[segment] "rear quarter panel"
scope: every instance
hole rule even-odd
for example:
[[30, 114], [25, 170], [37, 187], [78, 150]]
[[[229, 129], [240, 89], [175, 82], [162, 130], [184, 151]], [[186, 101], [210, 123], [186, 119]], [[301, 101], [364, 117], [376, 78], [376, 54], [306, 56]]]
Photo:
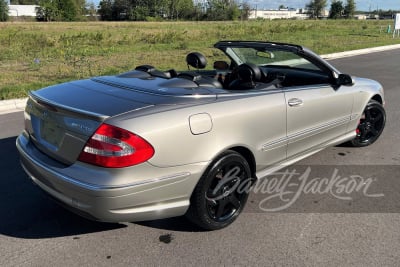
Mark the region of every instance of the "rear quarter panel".
[[[267, 152], [262, 149], [263, 145], [286, 136], [286, 110], [283, 93], [279, 92], [271, 94], [261, 94], [254, 96], [236, 97], [226, 97], [214, 103], [188, 107], [177, 107], [172, 110], [137, 117], [132, 113], [110, 119], [108, 122], [117, 126], [128, 129], [149, 141], [155, 147], [155, 155], [148, 162], [154, 165], [164, 167], [210, 161], [225, 150], [235, 146], [245, 147], [251, 151], [255, 157], [258, 164], [257, 168], [262, 169], [264, 165], [268, 165], [286, 158], [286, 145], [275, 148]], [[189, 116], [201, 113], [208, 113], [212, 120], [212, 130], [206, 133], [197, 135], [192, 134], [189, 124]]]

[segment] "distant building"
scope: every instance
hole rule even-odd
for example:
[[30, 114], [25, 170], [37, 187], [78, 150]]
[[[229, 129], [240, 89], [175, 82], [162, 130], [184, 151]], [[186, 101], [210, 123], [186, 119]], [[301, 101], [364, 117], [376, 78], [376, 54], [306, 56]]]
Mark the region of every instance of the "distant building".
[[208, 5], [208, 0], [193, 0], [194, 5]]
[[9, 5], [9, 16], [12, 17], [19, 17], [23, 16], [30, 17], [36, 17], [36, 8], [40, 6], [36, 5]]
[[194, 6], [198, 7], [204, 12], [210, 7], [209, 0], [193, 0], [193, 2]]
[[249, 19], [256, 19], [258, 18], [271, 20], [276, 19], [306, 19], [310, 16], [301, 10], [303, 9], [294, 9], [290, 8], [290, 9], [267, 10], [259, 10], [255, 9], [250, 11]]
[[358, 14], [354, 16], [355, 19], [360, 20], [366, 20], [368, 18], [367, 15], [363, 14]]
[[329, 10], [326, 10], [326, 9], [321, 12], [322, 14], [320, 15], [324, 18], [328, 18], [329, 16]]

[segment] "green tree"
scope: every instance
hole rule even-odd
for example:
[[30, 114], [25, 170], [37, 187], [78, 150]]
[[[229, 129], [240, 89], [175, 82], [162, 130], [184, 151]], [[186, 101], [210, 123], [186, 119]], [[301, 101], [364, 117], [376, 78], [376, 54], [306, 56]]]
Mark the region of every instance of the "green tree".
[[8, 19], [8, 11], [9, 11], [8, 7], [8, 3], [4, 0], [0, 0], [0, 21], [7, 21]]
[[38, 4], [38, 1], [36, 0], [11, 0], [10, 3], [12, 5], [34, 5]]
[[344, 10], [343, 3], [342, 1], [334, 0], [333, 0], [331, 4], [330, 12], [329, 14], [329, 18], [333, 19], [337, 19], [342, 17], [343, 11]]
[[194, 12], [194, 8], [193, 1], [191, 0], [170, 0], [169, 2], [168, 17], [172, 19], [185, 19], [190, 18], [190, 17]]
[[248, 20], [250, 15], [251, 10], [251, 6], [247, 3], [243, 3], [241, 7], [241, 19], [244, 20]]
[[64, 21], [73, 21], [78, 20], [77, 16], [79, 11], [79, 7], [77, 7], [77, 3], [72, 0], [60, 0], [58, 4], [58, 8], [60, 12], [60, 15], [59, 20]]
[[0, 0], [0, 21], [7, 21], [8, 19], [8, 3], [4, 0]]
[[37, 19], [45, 21], [71, 21], [82, 20], [85, 13], [85, 0], [39, 0], [39, 6], [36, 11]]
[[179, 19], [206, 20], [236, 20], [245, 15], [249, 15], [242, 12], [248, 12], [248, 10], [241, 10], [235, 0], [209, 0], [206, 5], [194, 5], [192, 0], [101, 0], [98, 11], [102, 20], [147, 20], [150, 18], [179, 20]]
[[149, 17], [151, 12], [148, 5], [144, 4], [140, 5], [132, 6], [129, 18], [130, 20], [141, 21], [146, 20], [146, 17]]
[[89, 20], [93, 20], [91, 21], [97, 20], [97, 10], [95, 4], [92, 2], [86, 4], [85, 13], [86, 14], [89, 16]]
[[353, 18], [355, 13], [356, 7], [355, 1], [353, 0], [347, 0], [347, 2], [344, 8], [344, 13], [345, 17], [349, 18]]
[[325, 0], [311, 0], [306, 6], [306, 7], [311, 18], [319, 18], [324, 10], [327, 4], [327, 1]]
[[113, 20], [113, 16], [112, 12], [113, 8], [113, 1], [111, 0], [104, 0], [99, 3], [99, 8], [98, 12], [100, 16], [101, 20], [109, 21]]
[[39, 7], [37, 7], [36, 12], [36, 16], [38, 20], [43, 21], [52, 21], [59, 20], [60, 12], [58, 8], [58, 4], [57, 1], [47, 0], [40, 0], [39, 3]]
[[208, 3], [208, 7], [206, 17], [210, 20], [232, 20], [236, 19], [240, 16], [240, 12], [239, 7], [234, 0], [210, 0]]
[[87, 15], [87, 4], [86, 0], [73, 0], [74, 5], [76, 12], [76, 20], [82, 20], [84, 19], [84, 15]]

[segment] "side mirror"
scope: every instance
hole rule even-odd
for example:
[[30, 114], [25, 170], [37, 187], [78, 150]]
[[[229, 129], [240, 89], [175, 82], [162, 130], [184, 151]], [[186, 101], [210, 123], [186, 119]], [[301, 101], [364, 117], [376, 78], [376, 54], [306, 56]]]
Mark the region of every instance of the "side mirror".
[[352, 86], [354, 83], [353, 79], [350, 75], [346, 74], [339, 74], [338, 78], [336, 80], [337, 85], [340, 86]]

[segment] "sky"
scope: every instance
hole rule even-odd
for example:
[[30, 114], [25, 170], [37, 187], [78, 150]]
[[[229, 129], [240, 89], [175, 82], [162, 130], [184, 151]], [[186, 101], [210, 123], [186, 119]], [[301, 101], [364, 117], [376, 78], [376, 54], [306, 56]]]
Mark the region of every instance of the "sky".
[[[281, 5], [293, 8], [304, 8], [306, 4], [310, 2], [310, 0], [272, 0], [274, 1], [268, 0], [243, 0], [243, 2], [247, 2], [253, 9], [257, 5], [257, 9], [277, 9]], [[355, 0], [356, 4], [357, 10], [366, 11], [379, 9], [386, 10], [400, 10], [400, 0]], [[327, 10], [329, 9], [331, 0], [328, 0]], [[343, 3], [346, 3], [346, 0], [342, 0]]]

